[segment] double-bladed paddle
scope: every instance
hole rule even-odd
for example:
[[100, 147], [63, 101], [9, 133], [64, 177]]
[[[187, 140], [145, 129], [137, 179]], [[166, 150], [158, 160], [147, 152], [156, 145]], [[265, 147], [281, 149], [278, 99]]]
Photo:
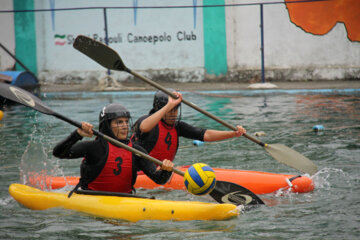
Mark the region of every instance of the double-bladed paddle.
[[[127, 72], [136, 77], [146, 82], [152, 86], [162, 91], [173, 98], [177, 98], [173, 93], [155, 82], [143, 76], [142, 76], [126, 67], [118, 53], [108, 46], [104, 44], [86, 36], [79, 35], [73, 44], [74, 48], [78, 50], [104, 67], [108, 69]], [[276, 160], [300, 171], [314, 175], [317, 171], [317, 166], [310, 160], [296, 151], [282, 144], [267, 144], [247, 134], [243, 134], [243, 136], [261, 146]], [[236, 132], [236, 127], [226, 122], [212, 114], [200, 108], [194, 104], [183, 99], [182, 102], [187, 105], [209, 117], [228, 128]]]
[[[72, 120], [58, 113], [53, 111], [38, 98], [25, 90], [5, 83], [0, 83], [0, 96], [15, 102], [26, 106], [45, 114], [53, 116], [79, 128], [82, 127], [81, 123]], [[213, 198], [215, 200], [220, 203], [231, 203], [237, 205], [253, 205], [264, 204], [263, 202], [259, 197], [249, 190], [239, 185], [233, 183], [222, 181], [217, 181], [215, 187], [210, 194]], [[114, 145], [125, 149], [143, 158], [153, 162], [161, 166], [162, 162], [144, 153], [102, 133], [93, 129], [93, 132], [95, 136], [102, 138]], [[179, 169], [173, 168], [173, 171], [177, 174], [184, 176], [184, 172], [180, 171]]]

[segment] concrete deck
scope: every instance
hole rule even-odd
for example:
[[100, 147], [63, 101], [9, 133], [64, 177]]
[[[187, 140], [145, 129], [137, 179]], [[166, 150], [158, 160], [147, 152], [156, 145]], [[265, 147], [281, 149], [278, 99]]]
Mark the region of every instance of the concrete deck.
[[[68, 85], [41, 85], [41, 92], [63, 92], [86, 91], [139, 91], [154, 90], [153, 87], [146, 83], [133, 82], [135, 83], [124, 82], [126, 83], [115, 84], [118, 86], [113, 85], [109, 87], [105, 86], [92, 86], [88, 84], [80, 85], [81, 84]], [[157, 82], [167, 88], [175, 89], [181, 91], [199, 91], [222, 90], [244, 90], [259, 89], [259, 84], [261, 90], [261, 83], [253, 83], [213, 82], [191, 83]], [[303, 82], [299, 81], [293, 82], [271, 82], [270, 86], [275, 85], [276, 89], [360, 89], [360, 81], [354, 81], [309, 81]], [[265, 83], [263, 89], [268, 89], [268, 83]], [[257, 86], [254, 88], [250, 88], [250, 86]]]

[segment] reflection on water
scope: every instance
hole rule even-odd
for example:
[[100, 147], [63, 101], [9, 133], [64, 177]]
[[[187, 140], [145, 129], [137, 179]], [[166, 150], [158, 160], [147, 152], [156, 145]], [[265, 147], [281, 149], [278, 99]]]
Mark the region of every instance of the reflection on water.
[[[8, 195], [8, 186], [14, 182], [25, 182], [34, 172], [41, 177], [49, 174], [53, 175], [78, 176], [81, 159], [69, 160], [60, 160], [52, 157], [52, 149], [58, 141], [62, 139], [76, 128], [57, 119], [20, 106], [12, 106], [5, 110], [7, 115], [0, 122], [0, 209], [0, 238], [7, 239], [72, 239], [76, 238], [147, 239], [191, 238], [202, 239], [208, 238], [231, 239], [356, 239], [360, 234], [359, 226], [360, 218], [359, 200], [360, 188], [360, 126], [360, 96], [355, 94], [351, 95], [327, 94], [246, 96], [233, 98], [223, 98], [191, 94], [185, 94], [184, 98], [234, 125], [244, 125], [249, 134], [262, 131], [267, 134], [259, 137], [263, 142], [285, 144], [312, 160], [319, 168], [319, 172], [313, 176], [316, 188], [312, 193], [295, 194], [280, 190], [275, 193], [261, 196], [268, 205], [243, 213], [240, 217], [225, 221], [200, 221], [180, 222], [142, 221], [135, 223], [93, 217], [68, 210], [54, 209], [43, 211], [32, 211], [19, 205]], [[186, 165], [198, 162], [204, 162], [214, 167], [255, 170], [278, 173], [299, 174], [297, 171], [279, 163], [270, 157], [263, 148], [245, 138], [240, 138], [235, 140], [206, 144], [200, 147], [192, 145], [192, 140], [180, 139], [180, 146], [189, 146], [179, 150], [174, 165]], [[111, 102], [118, 102], [128, 107], [132, 114], [134, 120], [148, 112], [152, 105], [153, 91], [142, 93], [93, 93], [49, 94], [42, 99], [51, 109], [77, 121], [88, 121], [98, 126], [98, 115], [102, 107]], [[195, 126], [222, 130], [226, 130], [225, 127], [184, 105], [182, 109], [182, 119]], [[150, 190], [138, 189], [139, 195], [156, 195], [156, 199], [173, 199], [210, 202], [212, 198], [194, 196], [181, 191]], [[311, 130], [315, 124], [324, 124], [324, 131], [316, 133]]]
[[339, 119], [343, 119], [345, 118], [353, 120], [360, 120], [360, 96], [332, 95], [296, 95], [297, 99], [296, 102], [299, 106], [297, 110], [298, 117], [311, 118], [319, 120]]

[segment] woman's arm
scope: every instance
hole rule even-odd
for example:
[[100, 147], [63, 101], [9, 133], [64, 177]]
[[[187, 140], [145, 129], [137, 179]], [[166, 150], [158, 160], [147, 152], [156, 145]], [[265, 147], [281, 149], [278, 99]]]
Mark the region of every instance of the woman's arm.
[[55, 146], [53, 150], [53, 154], [55, 157], [62, 158], [75, 158], [84, 157], [86, 154], [86, 150], [88, 143], [82, 143], [84, 144], [78, 143], [76, 143], [84, 138], [82, 137], [91, 137], [92, 135], [92, 125], [88, 123], [82, 122], [82, 128], [84, 129], [78, 129], [70, 134], [69, 136], [60, 142]]
[[[148, 160], [144, 159], [142, 159], [140, 165], [140, 169], [151, 179], [156, 183], [162, 185], [166, 183], [170, 178], [172, 173], [172, 171], [170, 171], [159, 169], [157, 171], [156, 165]], [[168, 161], [172, 163], [171, 161], [167, 160]], [[172, 169], [172, 165], [170, 168]]]
[[78, 141], [83, 139], [83, 137], [79, 135], [77, 131], [74, 131], [66, 138], [60, 142], [55, 146], [53, 150], [53, 154], [55, 157], [63, 159], [64, 158], [78, 158], [83, 156], [82, 151], [77, 150], [76, 146]]
[[209, 129], [205, 131], [204, 137], [204, 141], [217, 141], [224, 140], [230, 138], [243, 136], [242, 135], [247, 132], [246, 131], [242, 126], [237, 126], [237, 131], [223, 131], [213, 130]]
[[[164, 184], [168, 181], [171, 176], [172, 172], [173, 164], [170, 160], [164, 160], [161, 169], [157, 169], [157, 166], [152, 162], [146, 159], [139, 157], [134, 154], [134, 159], [135, 159], [138, 170], [142, 170], [146, 175], [156, 183], [159, 184], [163, 185]], [[138, 145], [134, 145], [134, 149], [135, 148], [145, 153], [147, 151]]]
[[159, 122], [165, 115], [166, 113], [170, 111], [179, 104], [180, 104], [182, 99], [182, 95], [180, 93], [174, 92], [175, 95], [178, 96], [178, 99], [174, 99], [169, 96], [168, 99], [168, 103], [162, 108], [148, 117], [142, 121], [140, 125], [140, 129], [141, 133], [146, 133], [151, 131]]

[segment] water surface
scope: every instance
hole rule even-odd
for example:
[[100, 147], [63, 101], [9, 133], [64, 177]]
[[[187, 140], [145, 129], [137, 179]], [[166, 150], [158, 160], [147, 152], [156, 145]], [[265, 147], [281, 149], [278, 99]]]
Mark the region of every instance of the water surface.
[[[211, 97], [192, 93], [184, 93], [184, 98], [234, 125], [242, 124], [250, 134], [261, 131], [267, 134], [260, 139], [268, 143], [279, 143], [287, 145], [309, 158], [319, 167], [319, 172], [313, 177], [316, 187], [312, 193], [299, 194], [280, 192], [260, 196], [272, 204], [246, 212], [237, 218], [225, 221], [196, 221], [180, 222], [142, 221], [134, 223], [118, 220], [98, 218], [63, 209], [53, 209], [42, 211], [33, 211], [19, 205], [8, 193], [8, 188], [11, 183], [25, 183], [30, 171], [46, 174], [61, 175], [79, 175], [79, 167], [81, 159], [71, 160], [59, 160], [52, 156], [52, 148], [72, 131], [74, 127], [58, 119], [21, 106], [6, 107], [4, 119], [0, 121], [0, 239], [7, 239], [119, 239], [216, 239], [358, 239], [360, 235], [360, 124], [360, 93], [355, 91], [333, 92], [308, 91], [292, 92], [249, 91], [240, 93], [232, 92], [228, 98]], [[254, 170], [278, 173], [299, 174], [297, 170], [288, 167], [276, 161], [259, 146], [245, 138], [193, 147], [191, 140], [181, 139], [180, 146], [185, 147], [180, 149], [175, 160], [175, 165], [186, 165], [203, 161], [213, 167]], [[104, 105], [115, 102], [125, 105], [131, 112], [134, 120], [147, 113], [151, 106], [154, 92], [121, 92], [119, 93], [60, 93], [44, 94], [41, 99], [53, 110], [77, 121], [88, 121], [97, 126], [99, 112]], [[182, 106], [182, 119], [189, 123], [200, 127], [227, 130], [223, 126], [186, 106]], [[160, 199], [171, 199], [213, 201], [208, 197], [196, 197], [181, 191], [147, 190], [139, 190], [139, 194], [155, 195]], [[319, 132], [312, 132], [312, 126], [322, 124], [326, 130]]]

